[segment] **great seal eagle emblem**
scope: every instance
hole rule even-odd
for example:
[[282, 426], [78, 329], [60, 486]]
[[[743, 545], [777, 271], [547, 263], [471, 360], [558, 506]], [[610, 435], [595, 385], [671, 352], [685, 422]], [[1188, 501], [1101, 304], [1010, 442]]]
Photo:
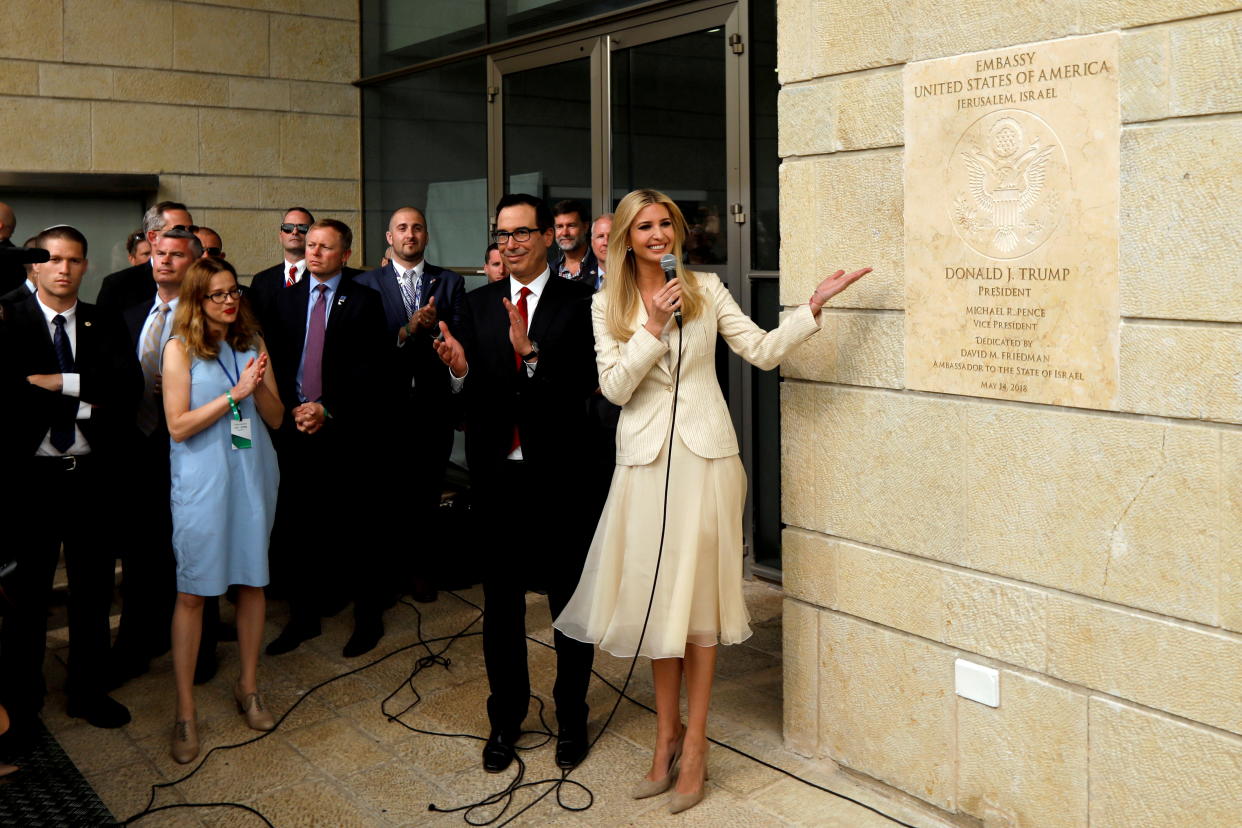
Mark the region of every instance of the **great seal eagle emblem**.
[[951, 219], [957, 234], [976, 251], [993, 259], [1014, 259], [1028, 254], [1048, 240], [1063, 214], [1063, 196], [1070, 185], [1068, 167], [1061, 144], [1051, 127], [1036, 115], [1022, 110], [1000, 110], [979, 118], [965, 130], [953, 152], [947, 171]]

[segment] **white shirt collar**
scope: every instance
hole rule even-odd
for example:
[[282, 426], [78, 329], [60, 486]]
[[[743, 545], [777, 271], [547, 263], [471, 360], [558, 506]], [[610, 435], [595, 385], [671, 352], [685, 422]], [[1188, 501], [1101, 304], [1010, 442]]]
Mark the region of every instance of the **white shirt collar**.
[[393, 268], [399, 278], [403, 278], [411, 276], [415, 279], [421, 279], [425, 265], [425, 259], [419, 262], [411, 270], [405, 270], [393, 259], [392, 264]]
[[[151, 316], [158, 312], [159, 307], [162, 302], [157, 294], [154, 298], [151, 309], [148, 315]], [[167, 303], [170, 309], [170, 312], [175, 311], [179, 302], [179, 296], [175, 297]]]
[[53, 324], [54, 318], [58, 315], [63, 316], [67, 323], [72, 323], [76, 317], [77, 300], [67, 311], [57, 311], [45, 305], [36, 293], [36, 299], [41, 309], [46, 321], [49, 325]]
[[519, 299], [519, 295], [522, 288], [526, 286], [538, 299], [541, 295], [550, 277], [550, 268], [545, 267], [544, 271], [535, 279], [528, 284], [524, 285], [511, 275], [509, 278], [511, 299], [515, 304]]
[[282, 259], [281, 268], [282, 266], [282, 276], [287, 276], [289, 269], [291, 265], [297, 268], [295, 281], [300, 280], [305, 273], [306, 263], [305, 257], [295, 262], [291, 263]]

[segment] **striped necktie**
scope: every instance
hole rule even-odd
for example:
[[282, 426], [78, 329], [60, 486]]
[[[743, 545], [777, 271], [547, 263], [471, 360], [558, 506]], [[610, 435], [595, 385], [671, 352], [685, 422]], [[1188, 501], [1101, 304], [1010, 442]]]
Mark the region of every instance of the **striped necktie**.
[[167, 317], [170, 308], [169, 304], [161, 302], [155, 309], [155, 315], [148, 327], [147, 334], [143, 339], [140, 362], [144, 378], [144, 394], [138, 410], [138, 424], [143, 433], [148, 436], [158, 427], [160, 410], [162, 402], [155, 393], [155, 384], [160, 368], [160, 358], [164, 339]]

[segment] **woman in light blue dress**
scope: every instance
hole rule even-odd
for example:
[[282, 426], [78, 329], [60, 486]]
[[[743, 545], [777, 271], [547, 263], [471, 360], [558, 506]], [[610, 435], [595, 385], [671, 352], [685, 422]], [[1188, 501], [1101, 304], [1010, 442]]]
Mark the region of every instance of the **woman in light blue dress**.
[[268, 731], [275, 725], [257, 690], [257, 665], [265, 615], [264, 587], [268, 582], [268, 549], [277, 498], [278, 464], [266, 427], [278, 428], [284, 411], [257, 323], [240, 291], [234, 268], [222, 260], [203, 258], [190, 266], [181, 288], [172, 338], [164, 350], [162, 369], [163, 400], [171, 442], [173, 540], [178, 594], [171, 633], [178, 706], [170, 751], [179, 763], [191, 762], [199, 752], [192, 681], [201, 635], [203, 596], [218, 596], [234, 585], [238, 586], [237, 621], [241, 674], [234, 687], [235, 698], [250, 728]]

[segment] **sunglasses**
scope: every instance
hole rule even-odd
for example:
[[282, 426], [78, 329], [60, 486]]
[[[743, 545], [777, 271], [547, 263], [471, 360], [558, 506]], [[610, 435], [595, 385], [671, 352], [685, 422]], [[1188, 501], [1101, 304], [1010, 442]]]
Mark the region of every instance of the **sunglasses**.
[[203, 247], [204, 254], [209, 257], [220, 257], [223, 251], [221, 247]]
[[191, 224], [187, 225], [178, 224], [164, 229], [168, 230], [185, 231], [191, 233], [197, 232], [200, 228], [196, 225]]
[[291, 234], [295, 232], [306, 234], [310, 228], [310, 224], [300, 223], [296, 224], [290, 223], [282, 223], [280, 226], [280, 230], [285, 233]]

